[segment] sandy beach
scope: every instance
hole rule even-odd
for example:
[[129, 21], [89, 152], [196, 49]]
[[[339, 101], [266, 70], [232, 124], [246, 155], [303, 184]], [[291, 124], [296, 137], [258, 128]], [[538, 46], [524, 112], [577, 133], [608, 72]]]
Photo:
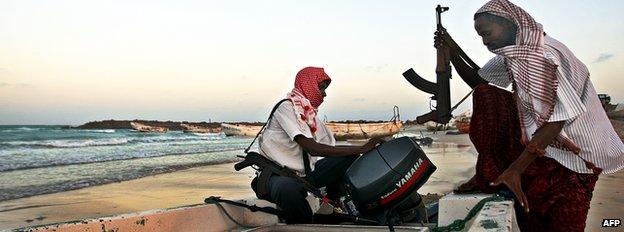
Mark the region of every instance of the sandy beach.
[[[255, 197], [248, 185], [254, 174], [254, 169], [245, 169], [240, 172], [233, 171], [233, 163], [222, 164], [199, 167], [122, 182], [91, 187], [76, 190], [17, 199], [0, 202], [0, 229], [8, 229], [88, 218], [94, 218], [118, 214], [202, 203], [204, 198], [212, 195], [232, 199]], [[436, 142], [430, 147], [424, 149], [438, 170], [418, 192], [422, 194], [433, 193], [449, 193], [456, 184], [467, 180], [473, 174], [476, 157], [467, 135], [443, 135], [439, 133], [433, 136]], [[587, 222], [587, 231], [602, 231], [601, 223], [603, 218], [624, 218], [624, 190], [621, 190], [624, 185], [624, 173], [620, 172], [612, 175], [603, 175], [597, 184]]]

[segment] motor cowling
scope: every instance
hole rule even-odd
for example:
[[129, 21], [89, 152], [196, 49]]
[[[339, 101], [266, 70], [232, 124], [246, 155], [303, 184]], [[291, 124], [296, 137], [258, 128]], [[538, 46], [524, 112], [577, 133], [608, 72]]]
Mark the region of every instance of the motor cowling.
[[382, 144], [376, 148], [364, 154], [355, 161], [345, 173], [346, 188], [354, 204], [361, 215], [377, 215], [386, 213], [393, 210], [400, 211], [406, 203], [414, 201], [416, 195], [419, 201], [420, 198], [416, 191], [422, 186], [435, 171], [436, 167], [427, 157], [423, 151], [413, 138], [405, 137], [401, 137]]

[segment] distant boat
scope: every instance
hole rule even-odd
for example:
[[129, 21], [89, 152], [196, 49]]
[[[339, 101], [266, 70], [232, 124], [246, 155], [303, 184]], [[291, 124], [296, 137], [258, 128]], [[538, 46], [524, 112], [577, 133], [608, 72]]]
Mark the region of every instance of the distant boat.
[[132, 128], [140, 132], [151, 132], [166, 133], [168, 130], [169, 129], [165, 127], [151, 126], [136, 122], [130, 122]]
[[470, 132], [470, 125], [472, 113], [471, 109], [466, 111], [454, 117], [454, 123], [460, 134], [461, 133], [466, 134]]
[[349, 139], [367, 139], [375, 137], [384, 137], [391, 136], [399, 132], [403, 125], [402, 122], [397, 120], [398, 121], [392, 121], [377, 123], [341, 123], [329, 122], [325, 123], [328, 128], [332, 131], [336, 140], [343, 141]]
[[255, 137], [261, 129], [262, 127], [261, 125], [237, 124], [233, 124], [223, 123], [221, 124], [222, 132], [224, 132], [226, 136], [240, 136]]
[[425, 126], [428, 131], [443, 131], [448, 129], [452, 129], [449, 124], [442, 124], [435, 122], [431, 121], [427, 121], [429, 122], [424, 123]]
[[219, 133], [223, 130], [222, 129], [221, 127], [214, 128], [204, 127], [187, 124], [181, 123], [180, 125], [182, 128], [184, 133]]
[[455, 122], [455, 124], [459, 132], [463, 134], [466, 134], [470, 132], [470, 117], [463, 117]]

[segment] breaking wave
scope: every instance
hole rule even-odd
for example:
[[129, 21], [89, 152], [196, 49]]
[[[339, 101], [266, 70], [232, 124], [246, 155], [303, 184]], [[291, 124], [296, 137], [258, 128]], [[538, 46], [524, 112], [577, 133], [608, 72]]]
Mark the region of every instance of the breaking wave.
[[125, 144], [129, 142], [129, 140], [125, 138], [114, 138], [110, 139], [102, 139], [94, 140], [90, 139], [86, 140], [53, 140], [31, 141], [17, 141], [0, 143], [2, 144], [16, 146], [42, 147], [61, 148], [75, 148], [80, 147], [101, 146], [120, 145]]

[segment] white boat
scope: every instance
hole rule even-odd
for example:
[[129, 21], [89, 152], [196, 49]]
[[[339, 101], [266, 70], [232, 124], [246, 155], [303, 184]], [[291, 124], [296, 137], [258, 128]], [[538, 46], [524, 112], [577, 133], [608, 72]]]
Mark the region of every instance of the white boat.
[[189, 124], [180, 123], [180, 127], [182, 127], [184, 133], [202, 133], [200, 134], [207, 133], [219, 133], [222, 131], [221, 127], [214, 128], [202, 127]]
[[222, 132], [227, 136], [238, 136], [255, 137], [258, 133], [261, 130], [262, 126], [245, 124], [231, 124], [223, 123], [221, 124]]
[[168, 128], [165, 127], [151, 126], [136, 122], [130, 122], [132, 128], [140, 132], [153, 132], [164, 133], [168, 131]]

